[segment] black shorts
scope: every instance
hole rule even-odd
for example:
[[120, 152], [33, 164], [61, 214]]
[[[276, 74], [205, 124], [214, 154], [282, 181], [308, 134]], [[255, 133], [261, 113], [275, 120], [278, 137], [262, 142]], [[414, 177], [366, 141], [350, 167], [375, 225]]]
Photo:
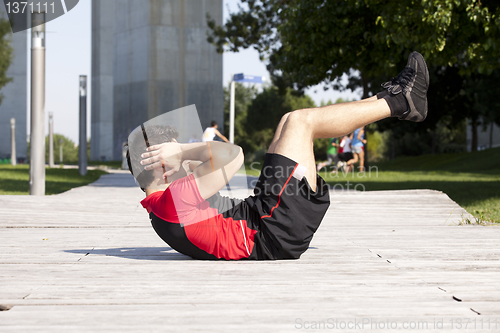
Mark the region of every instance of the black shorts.
[[354, 158], [353, 153], [351, 152], [342, 152], [344, 153], [340, 153], [339, 156], [340, 160], [346, 162]]
[[314, 234], [318, 228], [330, 204], [329, 188], [322, 178], [317, 175], [317, 191], [313, 192], [305, 177], [299, 180], [293, 174], [298, 164], [292, 160], [284, 156], [276, 154], [266, 154], [260, 176], [254, 188], [254, 195], [224, 213], [225, 216], [231, 216], [246, 220], [249, 228], [257, 230], [254, 247], [249, 259], [296, 259], [307, 250]]

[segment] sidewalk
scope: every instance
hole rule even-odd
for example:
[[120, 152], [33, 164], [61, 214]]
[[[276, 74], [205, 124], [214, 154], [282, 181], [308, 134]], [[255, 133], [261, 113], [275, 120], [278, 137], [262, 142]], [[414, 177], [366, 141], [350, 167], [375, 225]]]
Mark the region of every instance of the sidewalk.
[[[431, 190], [331, 193], [332, 205], [308, 250], [298, 261], [230, 262], [195, 261], [174, 251], [153, 232], [146, 212], [139, 203], [144, 196], [127, 172], [117, 171], [92, 184], [57, 195], [42, 197], [18, 196], [0, 196], [0, 304], [13, 306], [9, 311], [0, 311], [0, 332], [143, 332], [147, 331], [170, 332], [206, 331], [221, 332], [288, 332], [300, 330], [341, 331], [344, 325], [358, 331], [382, 332], [408, 330], [411, 325], [418, 325], [422, 332], [458, 331], [458, 319], [466, 332], [500, 332], [500, 228], [459, 224], [465, 211], [443, 193]], [[242, 176], [231, 189], [236, 196], [244, 196], [248, 193]]]

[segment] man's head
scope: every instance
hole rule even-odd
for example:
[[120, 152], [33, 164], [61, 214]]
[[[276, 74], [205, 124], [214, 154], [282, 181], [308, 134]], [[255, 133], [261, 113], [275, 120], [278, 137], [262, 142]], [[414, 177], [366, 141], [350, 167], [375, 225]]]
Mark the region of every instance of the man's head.
[[129, 136], [127, 144], [127, 150], [126, 154], [128, 166], [130, 171], [137, 181], [144, 192], [147, 187], [149, 187], [155, 178], [154, 170], [144, 170], [144, 167], [139, 163], [142, 159], [141, 156], [145, 151], [146, 147], [167, 142], [173, 142], [179, 135], [178, 131], [173, 127], [166, 125], [152, 125], [150, 126], [140, 126], [134, 129]]
[[217, 122], [216, 121], [212, 121], [211, 123], [211, 127], [217, 128], [218, 126]]

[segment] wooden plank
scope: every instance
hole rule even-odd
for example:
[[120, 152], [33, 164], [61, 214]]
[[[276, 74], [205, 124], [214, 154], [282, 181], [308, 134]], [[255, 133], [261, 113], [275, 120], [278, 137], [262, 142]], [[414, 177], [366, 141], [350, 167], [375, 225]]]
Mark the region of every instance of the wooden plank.
[[[332, 204], [309, 249], [298, 261], [251, 261], [229, 262], [196, 261], [177, 253], [160, 240], [152, 229], [147, 215], [139, 203], [143, 195], [126, 172], [102, 176], [96, 183], [58, 195], [38, 198], [26, 196], [0, 196], [0, 304], [15, 305], [10, 310], [0, 312], [0, 331], [17, 332], [33, 331], [46, 332], [71, 330], [77, 332], [121, 331], [125, 332], [160, 331], [184, 332], [190, 330], [226, 332], [247, 331], [289, 332], [297, 329], [297, 320], [313, 322], [330, 319], [392, 321], [399, 325], [406, 321], [443, 321], [443, 328], [429, 327], [426, 332], [457, 331], [452, 321], [458, 318], [496, 318], [500, 330], [499, 306], [500, 227], [458, 226], [466, 212], [443, 193], [429, 190], [362, 192], [332, 192]], [[249, 194], [245, 178], [239, 175], [231, 193], [241, 198]], [[371, 332], [388, 331], [376, 326], [363, 328]], [[477, 326], [466, 331], [483, 332], [488, 328]]]

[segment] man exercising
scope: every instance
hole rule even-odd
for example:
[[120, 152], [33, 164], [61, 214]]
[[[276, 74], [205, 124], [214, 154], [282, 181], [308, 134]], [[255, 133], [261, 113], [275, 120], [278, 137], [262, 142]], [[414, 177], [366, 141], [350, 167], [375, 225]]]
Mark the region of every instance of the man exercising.
[[[429, 73], [422, 55], [413, 51], [409, 57], [407, 66], [399, 75], [382, 85], [387, 90], [364, 100], [295, 111], [285, 114], [280, 121], [267, 154], [253, 195], [243, 200], [221, 197], [218, 193], [238, 171], [244, 160], [241, 148], [235, 145], [219, 142], [176, 143], [177, 131], [170, 126], [139, 126], [129, 136], [127, 158], [130, 170], [147, 195], [141, 203], [148, 212], [153, 226], [158, 235], [175, 250], [196, 259], [224, 259], [228, 260], [251, 259], [296, 259], [306, 251], [330, 204], [328, 185], [316, 173], [313, 149], [313, 139], [320, 138], [340, 137], [370, 123], [389, 117], [419, 122], [425, 120], [427, 113], [427, 92], [429, 84]], [[191, 161], [188, 168], [184, 167], [187, 161]], [[144, 151], [144, 141], [148, 148]]]

